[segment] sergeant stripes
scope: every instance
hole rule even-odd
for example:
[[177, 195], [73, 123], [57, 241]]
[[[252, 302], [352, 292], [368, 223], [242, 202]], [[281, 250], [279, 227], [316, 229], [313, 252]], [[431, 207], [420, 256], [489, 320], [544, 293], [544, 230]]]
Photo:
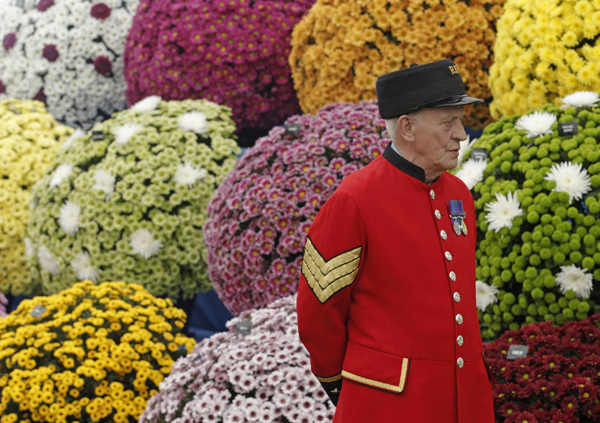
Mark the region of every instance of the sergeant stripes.
[[328, 261], [323, 258], [314, 245], [309, 237], [307, 237], [302, 267], [302, 272], [312, 290], [321, 303], [325, 303], [328, 299], [340, 290], [353, 282], [359, 270], [360, 258], [362, 246], [357, 247], [347, 252], [339, 254]]

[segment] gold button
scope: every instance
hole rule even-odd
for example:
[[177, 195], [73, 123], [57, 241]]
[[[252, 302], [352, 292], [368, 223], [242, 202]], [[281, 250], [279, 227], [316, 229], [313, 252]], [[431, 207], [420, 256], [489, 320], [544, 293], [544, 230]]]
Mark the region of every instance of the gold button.
[[456, 318], [456, 322], [458, 325], [462, 325], [462, 324], [464, 320], [462, 315], [461, 314], [457, 314], [455, 320]]
[[435, 199], [435, 194], [434, 190], [431, 190], [430, 193], [431, 198], [434, 199]]
[[462, 346], [464, 342], [464, 340], [462, 336], [460, 335], [458, 336], [456, 341], [458, 346]]
[[440, 235], [443, 240], [447, 240], [447, 232], [446, 234], [445, 230], [441, 230]]
[[462, 368], [464, 365], [464, 361], [462, 357], [459, 357], [457, 360], [457, 364], [458, 368]]
[[449, 274], [450, 279], [454, 282], [456, 281], [457, 277], [455, 273], [456, 272], [451, 271]]
[[446, 251], [445, 254], [445, 256], [448, 261], [452, 261], [452, 254], [450, 252]]
[[435, 210], [435, 212], [434, 212], [437, 219], [440, 220], [441, 218], [441, 214], [439, 210]]
[[454, 300], [456, 303], [460, 302], [461, 298], [460, 294], [457, 292], [456, 291], [453, 295]]

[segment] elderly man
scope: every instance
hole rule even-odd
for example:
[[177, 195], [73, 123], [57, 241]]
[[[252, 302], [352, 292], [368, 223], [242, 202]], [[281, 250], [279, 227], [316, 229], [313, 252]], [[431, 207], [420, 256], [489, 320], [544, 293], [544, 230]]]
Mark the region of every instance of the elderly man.
[[475, 299], [475, 212], [472, 196], [464, 183], [446, 171], [457, 166], [460, 143], [466, 136], [462, 123], [465, 104], [481, 101], [467, 96], [457, 66], [449, 59], [420, 66], [416, 65], [381, 76], [376, 83], [380, 116], [385, 119], [392, 141], [383, 154], [366, 167], [347, 177], [319, 213], [310, 229], [306, 243], [297, 305], [300, 337], [310, 353], [312, 369], [337, 407], [334, 423], [396, 422], [425, 423], [493, 423], [491, 375], [483, 357]]

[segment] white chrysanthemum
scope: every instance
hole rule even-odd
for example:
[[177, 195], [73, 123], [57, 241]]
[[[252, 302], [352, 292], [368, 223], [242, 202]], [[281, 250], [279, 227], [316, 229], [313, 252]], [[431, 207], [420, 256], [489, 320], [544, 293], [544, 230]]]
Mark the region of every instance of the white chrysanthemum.
[[60, 274], [60, 266], [58, 261], [52, 254], [48, 249], [48, 248], [44, 246], [40, 246], [38, 250], [38, 258], [39, 262], [43, 269], [54, 275]]
[[498, 231], [505, 227], [512, 228], [512, 222], [515, 217], [524, 215], [520, 205], [516, 193], [512, 192], [505, 196], [499, 193], [496, 193], [496, 201], [485, 205], [485, 208], [487, 212], [485, 219], [489, 224], [488, 229]]
[[89, 254], [85, 252], [79, 252], [75, 257], [70, 263], [75, 273], [80, 280], [90, 280], [96, 282], [98, 275], [99, 271], [92, 267]]
[[73, 165], [69, 164], [61, 164], [54, 172], [49, 183], [49, 188], [54, 188], [61, 184], [64, 179], [68, 178], [73, 170]]
[[26, 255], [27, 257], [31, 257], [35, 255], [35, 249], [33, 243], [30, 238], [26, 237], [24, 239], [26, 250]]
[[74, 235], [78, 231], [79, 227], [79, 223], [81, 211], [81, 207], [77, 204], [69, 201], [66, 201], [64, 205], [61, 208], [58, 221], [60, 226], [66, 233], [70, 235]]
[[556, 182], [556, 186], [553, 191], [569, 193], [570, 198], [570, 202], [581, 199], [583, 196], [591, 190], [590, 176], [587, 170], [583, 169], [582, 165], [568, 162], [563, 162], [558, 164], [553, 165], [544, 179]]
[[131, 123], [129, 124], [125, 124], [121, 126], [115, 128], [111, 131], [115, 137], [115, 142], [119, 145], [124, 145], [128, 143], [131, 138], [143, 129], [144, 129], [144, 125]]
[[152, 95], [154, 96], [149, 96], [139, 101], [132, 106], [131, 106], [130, 110], [135, 111], [141, 113], [147, 113], [151, 111], [156, 109], [162, 100], [161, 96]]
[[100, 190], [104, 192], [109, 198], [113, 194], [115, 186], [115, 182], [116, 178], [110, 172], [103, 170], [97, 170], [94, 175], [94, 179], [95, 183], [93, 187], [94, 190]]
[[194, 132], [198, 134], [205, 134], [208, 129], [208, 123], [205, 114], [201, 112], [197, 111], [193, 111], [181, 115], [178, 119], [178, 126], [182, 129]]
[[62, 149], [66, 149], [70, 148], [74, 141], [85, 136], [86, 134], [85, 132], [80, 129], [76, 129], [67, 140], [63, 143], [61, 147]]
[[207, 170], [192, 166], [191, 162], [187, 161], [184, 165], [178, 165], [178, 169], [173, 178], [176, 183], [191, 186], [197, 181], [204, 178], [207, 174]]
[[556, 117], [553, 113], [541, 112], [538, 111], [531, 114], [522, 116], [517, 122], [515, 126], [516, 129], [524, 130], [527, 132], [527, 136], [531, 138], [535, 138], [539, 136], [552, 133], [551, 127], [556, 121]]
[[582, 269], [572, 264], [568, 266], [560, 266], [561, 272], [556, 275], [556, 281], [563, 295], [566, 291], [571, 290], [581, 299], [588, 299], [593, 288], [593, 275], [586, 273], [588, 269]]
[[471, 142], [470, 137], [469, 135], [468, 135], [466, 140], [460, 142], [460, 147], [458, 159], [458, 165], [460, 165], [463, 161], [466, 153], [473, 145], [477, 140], [477, 138], [473, 139]]
[[464, 163], [462, 167], [455, 175], [463, 181], [467, 186], [470, 191], [478, 182], [483, 180], [484, 172], [487, 166], [487, 162], [484, 160], [479, 160], [469, 159]]
[[157, 254], [160, 250], [162, 246], [162, 242], [155, 240], [151, 232], [147, 229], [139, 229], [131, 235], [130, 241], [130, 245], [134, 253], [139, 255], [147, 259]]
[[476, 305], [478, 309], [484, 312], [489, 305], [497, 302], [498, 300], [497, 295], [499, 291], [496, 286], [492, 286], [480, 281], [476, 281]]
[[595, 107], [600, 100], [600, 96], [598, 93], [591, 91], [581, 91], [568, 95], [561, 99], [565, 106], [579, 107]]

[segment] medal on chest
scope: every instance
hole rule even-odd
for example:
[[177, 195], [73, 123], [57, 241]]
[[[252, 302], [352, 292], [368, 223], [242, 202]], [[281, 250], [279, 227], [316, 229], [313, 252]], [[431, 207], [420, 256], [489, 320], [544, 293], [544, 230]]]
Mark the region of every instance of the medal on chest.
[[448, 200], [448, 209], [451, 221], [452, 221], [453, 229], [457, 236], [463, 234], [467, 235], [468, 233], [467, 227], [465, 221], [466, 214], [464, 210], [463, 205], [461, 200]]

